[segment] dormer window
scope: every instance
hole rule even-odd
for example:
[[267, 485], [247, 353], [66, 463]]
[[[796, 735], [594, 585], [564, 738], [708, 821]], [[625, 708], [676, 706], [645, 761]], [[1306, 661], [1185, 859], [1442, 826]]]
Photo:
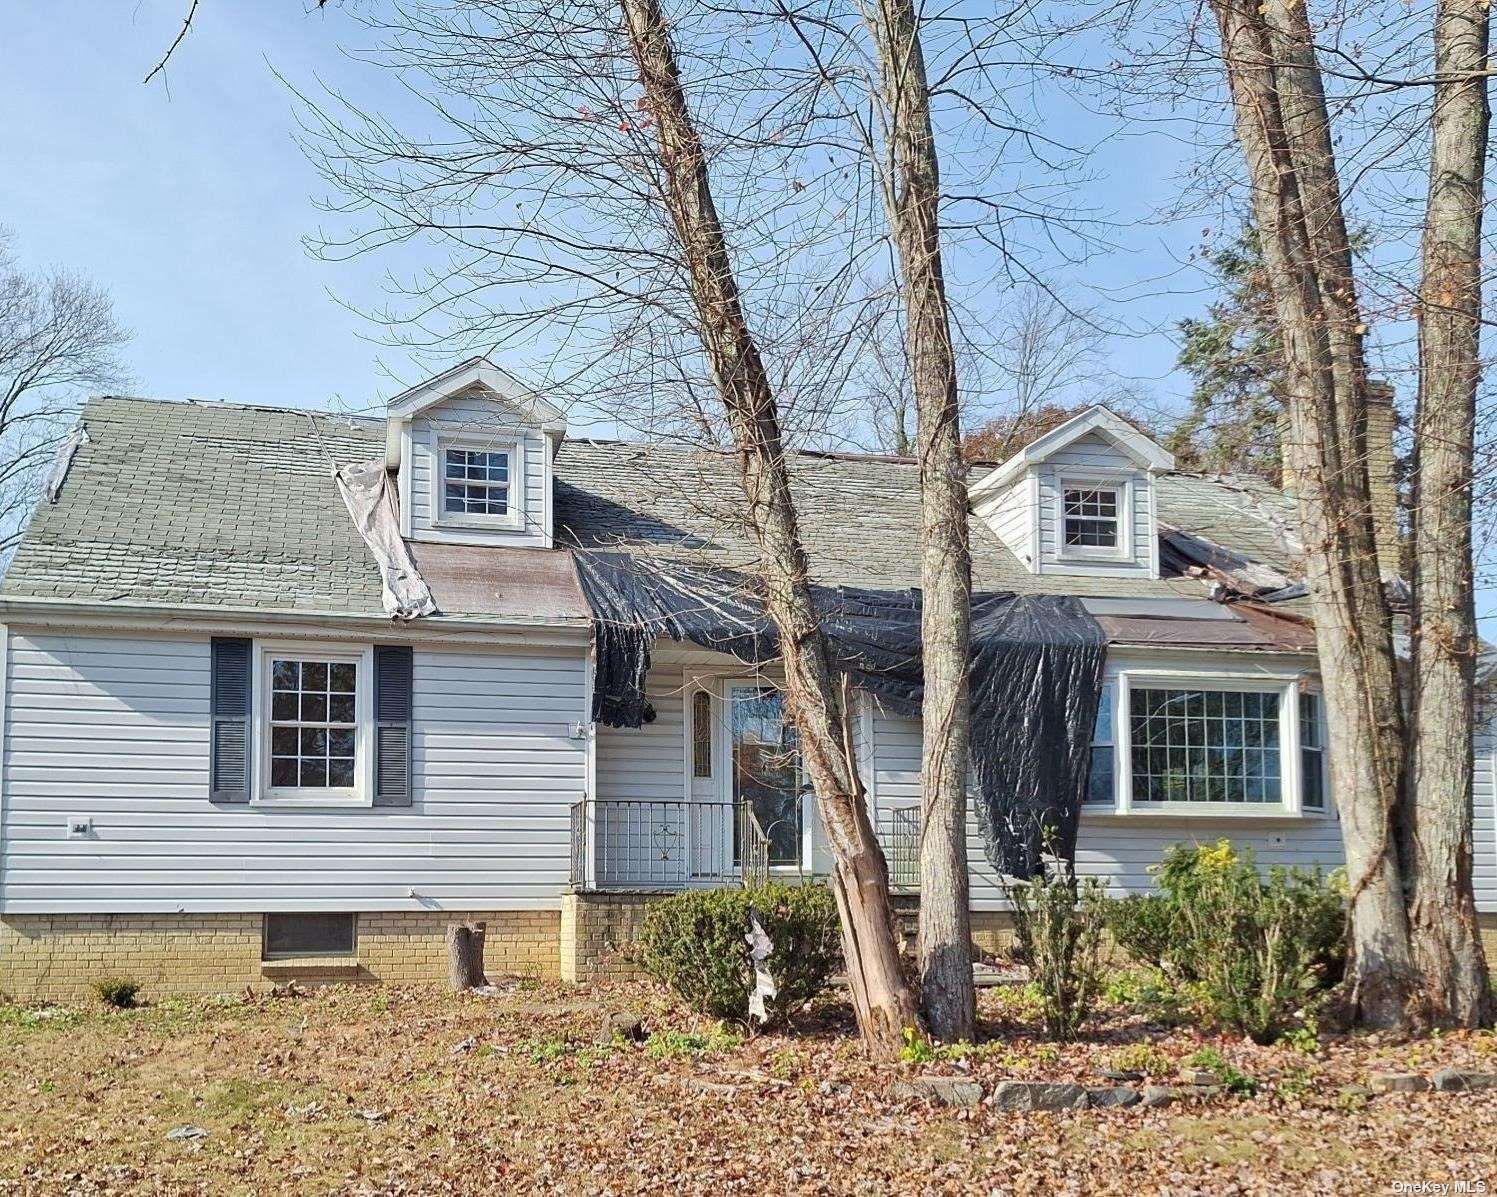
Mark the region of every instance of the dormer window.
[[973, 510], [1032, 573], [1081, 576], [1158, 578], [1159, 574], [1155, 475], [1174, 468], [1174, 457], [1132, 424], [1101, 407], [1092, 407], [1032, 441], [969, 487]]
[[1063, 527], [1064, 543], [1069, 549], [1092, 550], [1117, 550], [1121, 540], [1119, 526], [1120, 492], [1117, 487], [1090, 486], [1086, 487], [1066, 487], [1063, 492]]
[[443, 452], [443, 474], [444, 482], [443, 515], [478, 515], [508, 517], [510, 509], [511, 456], [508, 451], [485, 451], [448, 448]]
[[401, 534], [408, 540], [479, 546], [550, 548], [553, 540], [552, 501], [555, 454], [567, 431], [563, 413], [544, 398], [483, 358], [469, 360], [393, 398], [388, 405], [385, 466], [398, 475]]
[[438, 438], [433, 465], [432, 508], [437, 526], [470, 529], [515, 529], [520, 527], [524, 500], [521, 483], [524, 476], [522, 447], [519, 441], [495, 444], [490, 437], [451, 434]]
[[1073, 563], [1079, 567], [1092, 566], [1112, 567], [1129, 559], [1135, 544], [1133, 481], [1119, 470], [1106, 472], [1088, 470], [1083, 473], [1053, 471], [1054, 537], [1050, 553], [1058, 563]]

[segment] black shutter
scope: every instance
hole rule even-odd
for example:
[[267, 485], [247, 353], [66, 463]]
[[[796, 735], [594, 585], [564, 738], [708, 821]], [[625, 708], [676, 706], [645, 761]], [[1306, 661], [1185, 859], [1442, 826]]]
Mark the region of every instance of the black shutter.
[[412, 806], [412, 746], [413, 650], [408, 646], [376, 646], [374, 650], [375, 780], [374, 807]]
[[249, 799], [252, 688], [251, 641], [247, 638], [213, 638], [211, 642], [211, 678], [210, 801], [217, 803], [247, 803]]

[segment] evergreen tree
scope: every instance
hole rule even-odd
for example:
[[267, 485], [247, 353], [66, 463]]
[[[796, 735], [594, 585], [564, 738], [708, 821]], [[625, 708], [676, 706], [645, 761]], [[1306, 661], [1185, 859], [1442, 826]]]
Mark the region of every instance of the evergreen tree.
[[1281, 384], [1283, 358], [1257, 233], [1246, 221], [1236, 237], [1205, 255], [1221, 292], [1204, 317], [1183, 319], [1177, 326], [1182, 338], [1177, 364], [1193, 378], [1190, 409], [1166, 442], [1182, 468], [1210, 472], [1252, 473], [1277, 484], [1281, 479], [1279, 424], [1282, 412]]

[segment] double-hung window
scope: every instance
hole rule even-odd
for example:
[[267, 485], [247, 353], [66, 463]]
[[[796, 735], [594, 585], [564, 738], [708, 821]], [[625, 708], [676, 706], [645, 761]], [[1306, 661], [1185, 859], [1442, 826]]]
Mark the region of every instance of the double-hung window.
[[1124, 545], [1121, 523], [1122, 489], [1115, 485], [1066, 485], [1062, 492], [1062, 541], [1066, 552], [1116, 552]]
[[364, 804], [370, 797], [368, 765], [372, 760], [372, 650], [287, 645], [259, 645], [260, 773], [259, 798], [263, 801]]
[[511, 461], [509, 452], [448, 448], [443, 453], [443, 512], [449, 514], [507, 517], [510, 511]]
[[1300, 741], [1300, 769], [1302, 792], [1302, 806], [1308, 810], [1320, 811], [1324, 809], [1327, 786], [1325, 738], [1321, 696], [1317, 691], [1302, 690], [1299, 697]]
[[488, 439], [474, 439], [440, 443], [436, 454], [433, 499], [437, 523], [470, 527], [518, 527], [523, 505], [523, 460], [519, 442], [495, 444]]
[[1085, 801], [1088, 809], [1160, 814], [1223, 813], [1292, 815], [1326, 810], [1325, 735], [1319, 695], [1294, 680], [1205, 679], [1191, 680], [1124, 673], [1105, 686], [1092, 739], [1091, 769]]
[[1108, 683], [1102, 690], [1095, 722], [1092, 745], [1090, 773], [1085, 801], [1087, 805], [1109, 807], [1114, 806], [1116, 790], [1116, 763], [1114, 741], [1115, 704], [1116, 684]]

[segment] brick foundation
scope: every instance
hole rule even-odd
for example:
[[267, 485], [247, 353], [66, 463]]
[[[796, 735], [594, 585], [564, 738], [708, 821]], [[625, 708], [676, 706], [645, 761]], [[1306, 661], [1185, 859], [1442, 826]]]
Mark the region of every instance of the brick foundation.
[[436, 982], [446, 977], [445, 931], [449, 923], [466, 920], [486, 923], [485, 967], [493, 975], [559, 976], [560, 914], [554, 911], [470, 911], [360, 912], [355, 956], [304, 960], [262, 961], [262, 920], [259, 914], [12, 915], [0, 919], [0, 993], [19, 1000], [77, 1001], [91, 996], [91, 983], [108, 976], [124, 976], [141, 984], [143, 997], [233, 991], [288, 979], [407, 983]]
[[[665, 895], [632, 893], [572, 893], [564, 896], [561, 911], [379, 912], [359, 914], [356, 956], [318, 960], [262, 961], [261, 917], [257, 914], [17, 915], [0, 918], [0, 994], [17, 1000], [89, 1000], [93, 981], [119, 975], [139, 982], [144, 997], [235, 991], [287, 979], [411, 983], [439, 983], [446, 975], [445, 931], [449, 923], [466, 919], [487, 924], [485, 963], [490, 974], [557, 978], [574, 983], [629, 979], [642, 975], [631, 957], [646, 906]], [[981, 952], [1006, 956], [1013, 939], [1012, 918], [1007, 912], [977, 911], [972, 913], [973, 942]], [[1487, 961], [1497, 966], [1497, 912], [1479, 915]]]
[[563, 897], [560, 932], [560, 974], [563, 981], [578, 983], [636, 978], [643, 975], [631, 956], [631, 950], [638, 937], [645, 910], [649, 903], [667, 895], [572, 892]]
[[973, 911], [970, 915], [973, 945], [978, 951], [996, 957], [1006, 957], [1010, 955], [1014, 937], [1012, 916], [1008, 912], [996, 911]]

